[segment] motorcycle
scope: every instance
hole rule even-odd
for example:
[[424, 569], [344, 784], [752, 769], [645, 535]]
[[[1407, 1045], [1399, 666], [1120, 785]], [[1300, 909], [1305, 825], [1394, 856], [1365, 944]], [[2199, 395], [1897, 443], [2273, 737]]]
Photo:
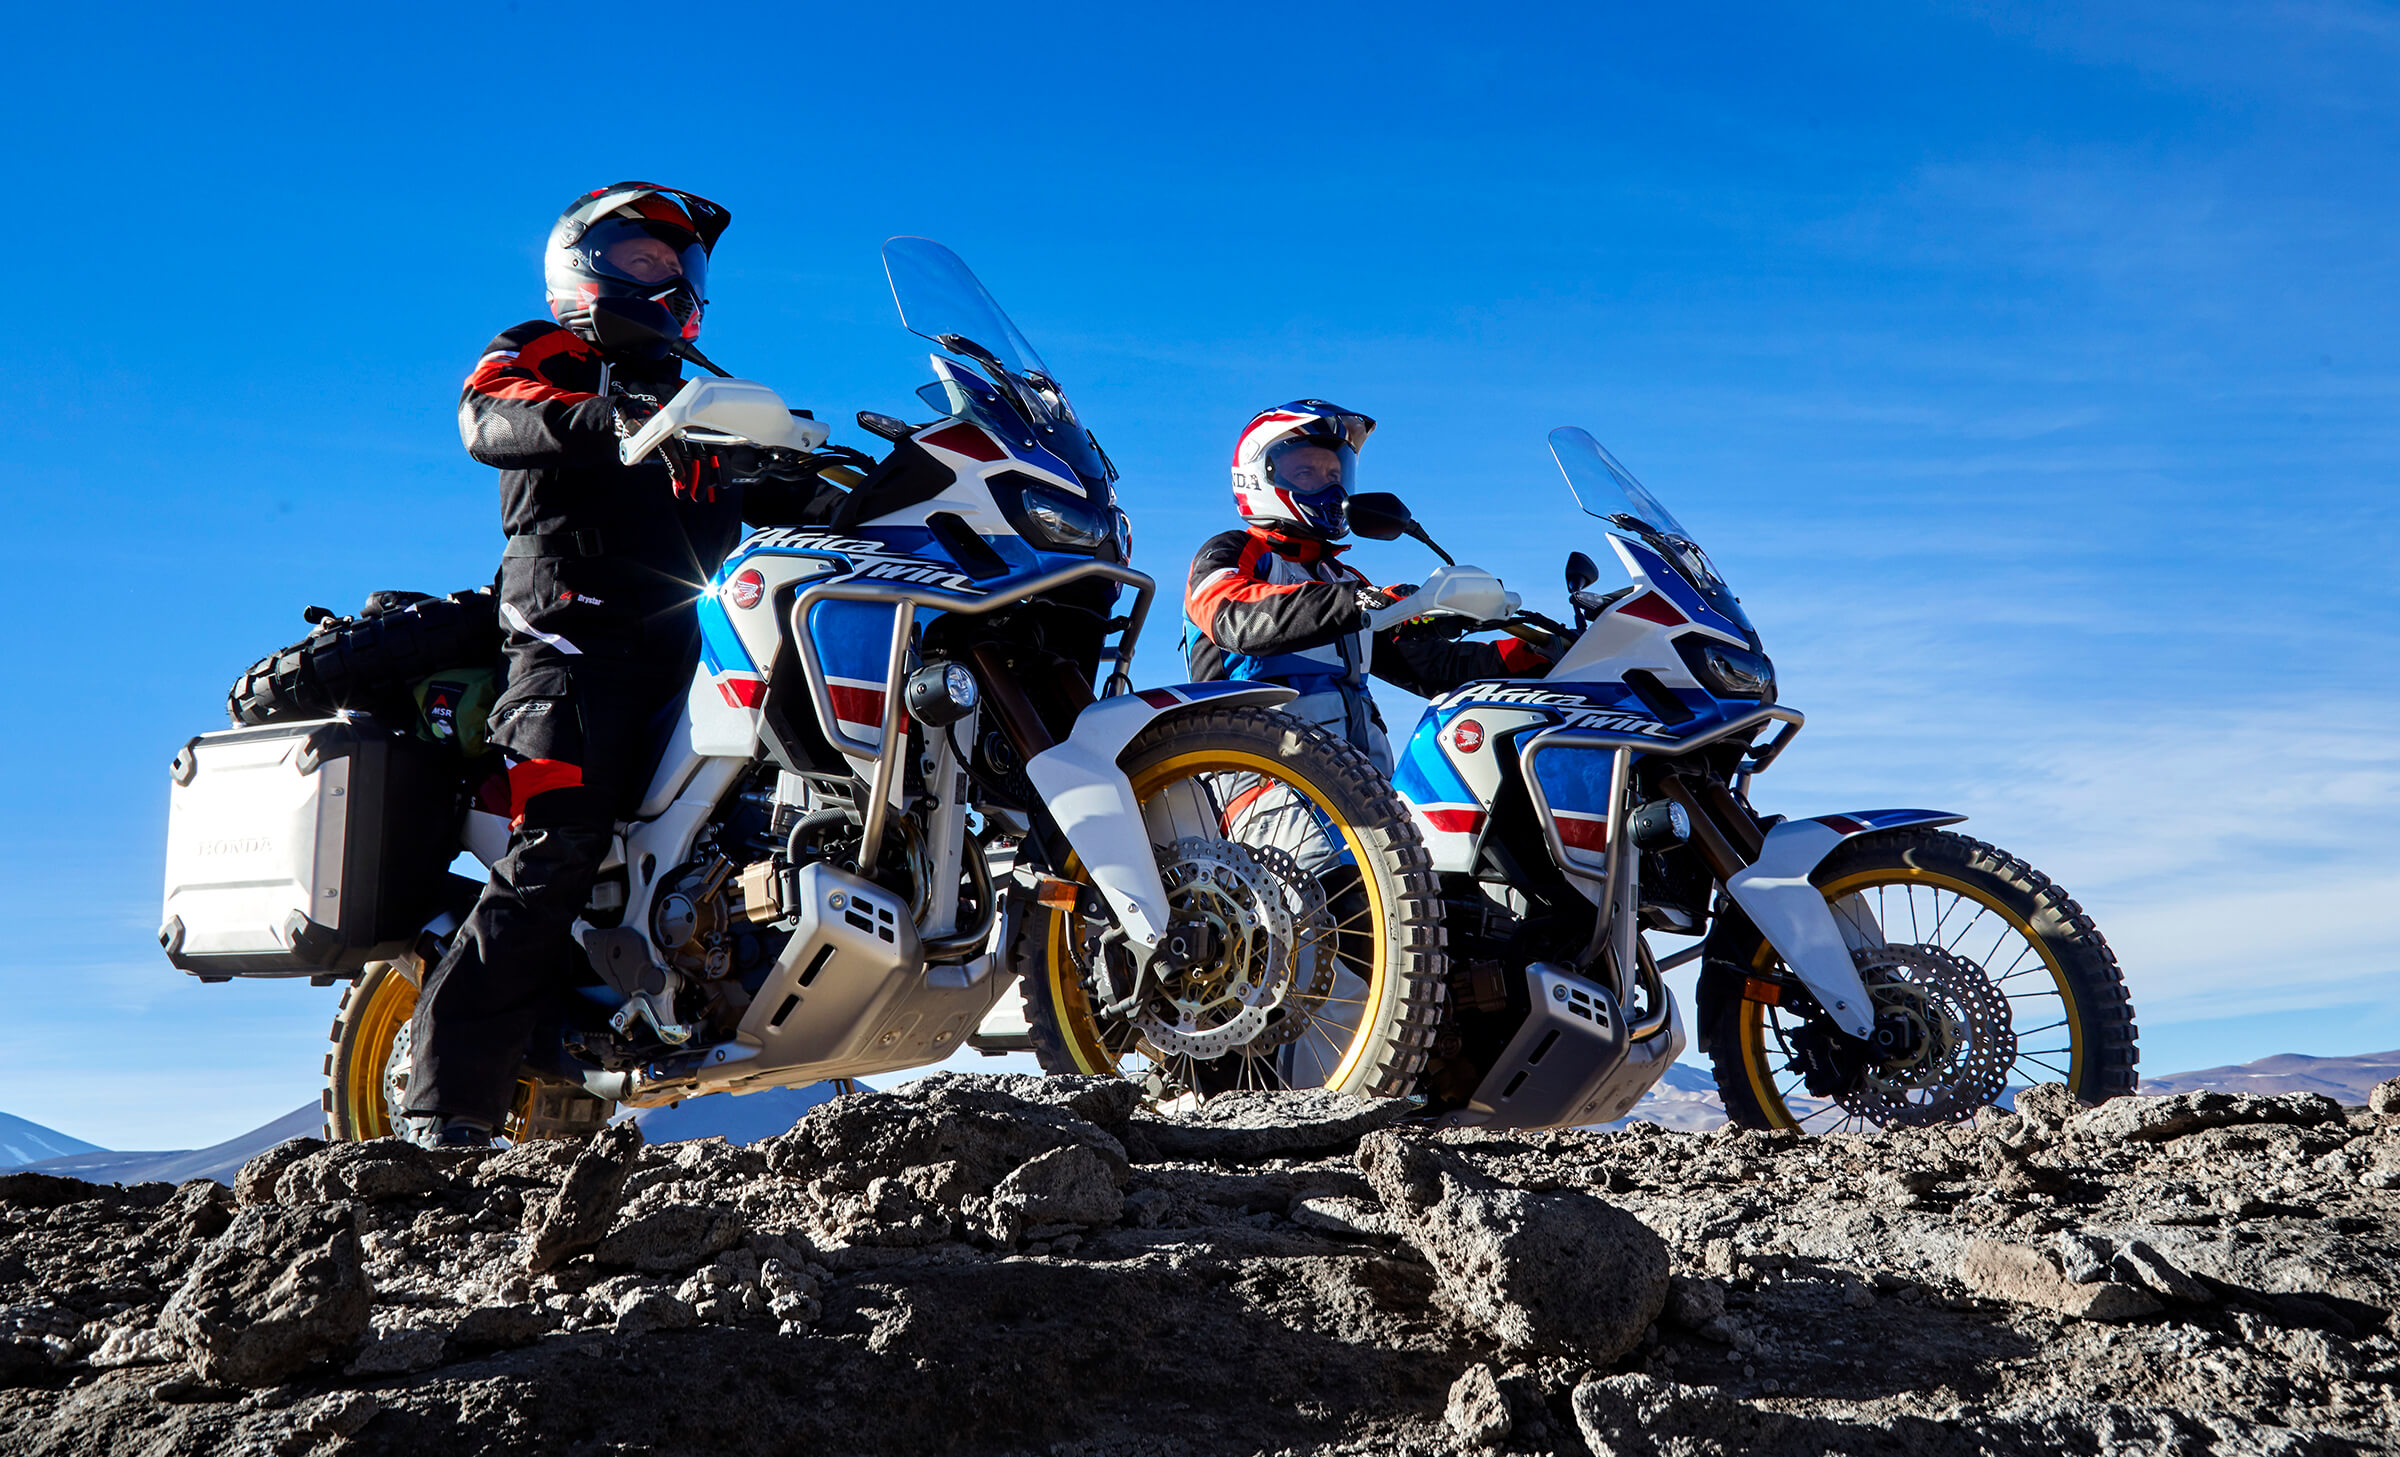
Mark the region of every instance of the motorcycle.
[[[1436, 907], [1408, 810], [1352, 748], [1272, 709], [1290, 690], [1219, 682], [1132, 689], [1131, 657], [1156, 587], [1130, 564], [1131, 524], [1113, 498], [1117, 471], [1032, 346], [956, 254], [929, 239], [893, 238], [881, 254], [904, 328], [934, 343], [927, 424], [861, 411], [859, 425], [891, 446], [882, 458], [823, 448], [824, 432], [763, 384], [732, 378], [685, 343], [655, 306], [606, 300], [596, 319], [605, 343], [659, 343], [706, 367], [620, 447], [628, 465], [661, 451], [757, 451], [768, 469], [852, 482], [828, 523], [755, 529], [695, 591], [702, 650], [683, 709], [574, 929], [583, 956], [526, 1068], [506, 1134], [521, 1139], [588, 1132], [617, 1109], [889, 1072], [946, 1060], [995, 1013], [1030, 937], [1077, 972], [1041, 1031], [1168, 1102], [1218, 1085], [1212, 1069], [1240, 1067], [1247, 1082], [1401, 1093], [1419, 1074], [1442, 1003]], [[405, 726], [347, 712], [197, 736], [175, 761], [162, 944], [174, 965], [209, 980], [275, 975], [350, 981], [327, 1060], [329, 1135], [355, 1139], [387, 1134], [407, 1100], [409, 1026], [419, 991], [478, 887], [444, 869], [461, 847], [488, 867], [506, 848], [508, 821], [475, 797], [479, 769]], [[441, 696], [432, 738], [467, 741], [458, 699]]]
[[[1694, 1022], [1729, 1118], [1738, 1126], [1825, 1132], [1961, 1122], [2031, 1082], [2060, 1081], [2088, 1104], [2135, 1089], [2136, 1027], [2120, 970], [2100, 931], [2064, 891], [2016, 856], [1947, 829], [1965, 816], [1910, 808], [1787, 818], [1754, 811], [1750, 785], [1785, 753], [1805, 718], [1779, 702], [1774, 668], [1755, 629], [1690, 532], [1585, 430], [1552, 431], [1548, 444], [1582, 513], [1597, 520], [1629, 583], [1598, 594], [1599, 567], [1580, 550], [1567, 559], [1572, 626], [1524, 611], [1496, 621], [1425, 618], [1403, 630], [1459, 632], [1499, 627], [1535, 642], [1556, 659], [1540, 678], [1472, 682], [1432, 700], [1399, 758], [1394, 780], [1427, 842], [1445, 910], [1450, 1008], [1423, 1083], [1430, 1114], [1453, 1125], [1545, 1127], [1623, 1118], [1685, 1048], [1684, 1020], [1660, 973], [1699, 958]], [[1351, 528], [1370, 539], [1414, 536], [1450, 561], [1397, 498], [1380, 492], [1350, 501]], [[1699, 939], [1662, 961], [1647, 946], [1652, 933]]]

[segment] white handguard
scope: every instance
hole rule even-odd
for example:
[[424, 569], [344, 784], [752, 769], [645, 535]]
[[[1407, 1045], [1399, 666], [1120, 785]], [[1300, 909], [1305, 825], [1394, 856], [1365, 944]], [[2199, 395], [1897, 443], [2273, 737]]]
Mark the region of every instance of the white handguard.
[[1494, 621], [1512, 614], [1522, 602], [1518, 595], [1507, 591], [1496, 576], [1477, 567], [1446, 565], [1435, 570], [1415, 593], [1387, 607], [1369, 610], [1367, 618], [1370, 629], [1377, 632], [1413, 618], [1430, 615], [1457, 615], [1480, 621]]
[[652, 454], [670, 435], [689, 433], [694, 440], [723, 444], [738, 443], [808, 452], [821, 448], [830, 434], [827, 424], [793, 415], [773, 389], [752, 381], [706, 377], [691, 380], [619, 447], [622, 461], [631, 466]]

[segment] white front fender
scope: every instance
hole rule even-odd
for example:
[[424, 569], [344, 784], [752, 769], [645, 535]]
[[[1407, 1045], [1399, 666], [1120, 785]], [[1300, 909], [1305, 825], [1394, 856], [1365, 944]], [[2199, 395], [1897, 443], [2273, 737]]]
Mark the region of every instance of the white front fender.
[[1823, 894], [1809, 879], [1815, 869], [1837, 845], [1857, 834], [1907, 825], [1955, 823], [1964, 817], [1932, 811], [1898, 810], [1782, 822], [1769, 829], [1758, 860], [1726, 881], [1727, 891], [1839, 1027], [1864, 1040], [1875, 1025], [1872, 1002], [1856, 970], [1851, 948], [1858, 931], [1846, 937]]
[[1026, 769], [1048, 812], [1128, 935], [1148, 946], [1155, 945], [1170, 920], [1166, 894], [1146, 828], [1128, 777], [1116, 762], [1128, 744], [1156, 718], [1199, 702], [1212, 706], [1276, 706], [1296, 696], [1290, 688], [1266, 684], [1210, 683], [1150, 689], [1103, 699], [1083, 711], [1067, 739], [1027, 761]]

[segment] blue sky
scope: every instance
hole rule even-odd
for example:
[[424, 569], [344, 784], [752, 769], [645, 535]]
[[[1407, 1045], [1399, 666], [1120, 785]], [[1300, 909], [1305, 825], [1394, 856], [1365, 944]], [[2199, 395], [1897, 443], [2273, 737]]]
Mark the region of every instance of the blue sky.
[[[457, 445], [456, 387], [488, 337], [539, 310], [537, 246], [569, 194], [630, 175], [704, 191], [736, 214], [711, 278], [710, 352], [827, 417], [909, 409], [923, 354], [896, 325], [874, 250], [891, 233], [934, 235], [964, 254], [1042, 350], [1124, 471], [1140, 565], [1175, 582], [1197, 541], [1228, 523], [1222, 463], [1238, 425], [1264, 404], [1317, 393], [1380, 417], [1365, 473], [1407, 497], [1445, 542], [1556, 611], [1559, 560], [1584, 539], [1541, 440], [1558, 423], [1591, 428], [1697, 532], [1744, 598], [1810, 728], [1756, 794], [1769, 811], [1944, 805], [2075, 891], [2122, 953], [2156, 1072], [2292, 1051], [2335, 1054], [2400, 1046], [2394, 575], [2400, 14], [2385, 6], [2175, 5], [1219, 9], [1206, 15], [1134, 8], [434, 6], [371, 22], [320, 8], [50, 10], [16, 20], [0, 79], [17, 198], [36, 221], [2, 329], [15, 388], [0, 584], [13, 712], [0, 719], [0, 1108], [111, 1147], [180, 1147], [228, 1136], [311, 1098], [333, 993], [277, 983], [198, 987], [154, 950], [166, 763], [185, 736], [218, 726], [229, 678], [300, 629], [299, 606], [488, 581], [497, 546], [494, 482]], [[1359, 556], [1386, 580], [1422, 575], [1413, 546], [1370, 544]], [[1165, 620], [1146, 645], [1143, 681], [1180, 678]]]

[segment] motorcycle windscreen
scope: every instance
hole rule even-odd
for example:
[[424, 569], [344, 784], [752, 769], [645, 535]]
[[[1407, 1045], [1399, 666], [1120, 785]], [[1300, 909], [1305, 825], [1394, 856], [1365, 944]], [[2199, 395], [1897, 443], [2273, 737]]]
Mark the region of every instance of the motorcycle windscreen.
[[1019, 438], [1062, 460], [1088, 489], [1105, 488], [1116, 474], [1036, 351], [963, 261], [945, 246], [926, 238], [902, 236], [888, 240], [882, 251], [888, 279], [905, 328], [1000, 376], [992, 382], [1005, 392], [1009, 409], [1030, 434], [1013, 430], [1005, 438]]
[[1674, 571], [1699, 597], [1705, 609], [1736, 625], [1741, 636], [1756, 644], [1756, 634], [1736, 598], [1717, 573], [1709, 558], [1678, 519], [1589, 433], [1577, 427], [1562, 427], [1549, 433], [1550, 448], [1581, 511], [1604, 522], [1620, 535], [1645, 544], [1672, 565]]

